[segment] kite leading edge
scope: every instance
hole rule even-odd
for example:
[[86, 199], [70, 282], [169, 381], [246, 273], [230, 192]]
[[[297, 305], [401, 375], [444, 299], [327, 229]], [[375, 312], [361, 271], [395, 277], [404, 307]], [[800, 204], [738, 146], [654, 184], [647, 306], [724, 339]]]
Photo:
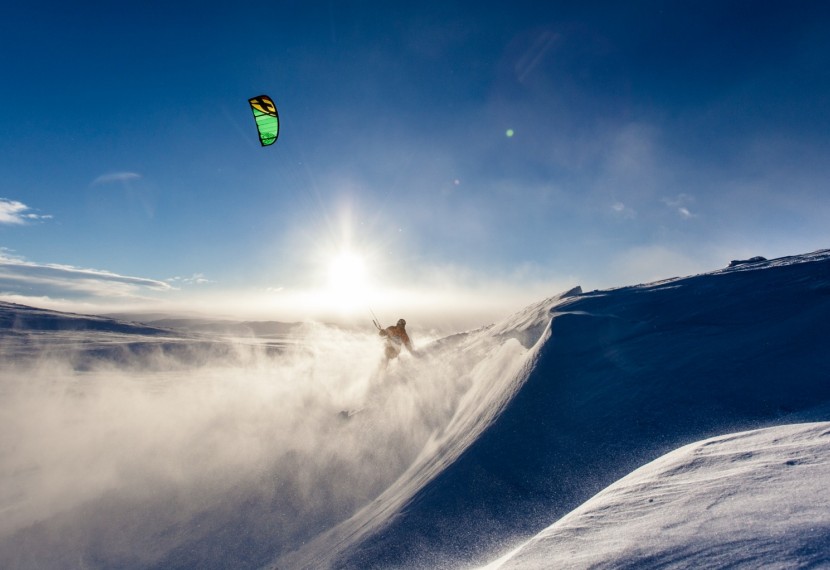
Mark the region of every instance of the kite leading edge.
[[267, 146], [273, 144], [276, 140], [279, 134], [279, 119], [276, 107], [272, 99], [266, 95], [262, 95], [249, 99], [249, 101], [257, 126], [260, 141], [262, 146]]

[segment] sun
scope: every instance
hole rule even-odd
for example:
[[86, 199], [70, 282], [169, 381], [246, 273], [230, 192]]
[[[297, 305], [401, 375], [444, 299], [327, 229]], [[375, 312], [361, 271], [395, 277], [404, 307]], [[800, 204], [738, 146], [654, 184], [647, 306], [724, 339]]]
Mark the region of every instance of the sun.
[[332, 300], [340, 311], [349, 312], [361, 306], [366, 302], [369, 287], [367, 267], [364, 257], [352, 250], [344, 250], [333, 256], [329, 263], [328, 270], [328, 291]]
[[331, 261], [329, 267], [329, 287], [336, 290], [353, 290], [358, 289], [365, 285], [366, 279], [366, 267], [363, 258], [359, 255], [350, 251], [343, 251], [336, 255]]

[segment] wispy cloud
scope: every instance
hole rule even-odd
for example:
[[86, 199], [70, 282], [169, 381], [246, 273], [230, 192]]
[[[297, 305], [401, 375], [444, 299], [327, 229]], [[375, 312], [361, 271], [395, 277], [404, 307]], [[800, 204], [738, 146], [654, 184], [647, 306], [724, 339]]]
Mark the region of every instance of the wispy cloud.
[[130, 181], [140, 179], [141, 175], [134, 172], [123, 171], [125, 172], [116, 172], [108, 173], [98, 176], [92, 183], [93, 186], [98, 185], [102, 185], [114, 183], [126, 183]]
[[631, 219], [635, 218], [637, 214], [636, 211], [623, 203], [618, 201], [611, 205], [612, 210], [616, 216], [626, 219]]
[[661, 201], [668, 207], [676, 212], [682, 219], [690, 219], [696, 217], [696, 214], [692, 213], [689, 207], [694, 201], [694, 197], [684, 193], [681, 193], [674, 197], [668, 198], [663, 198]]
[[196, 273], [189, 277], [183, 277], [177, 276], [164, 280], [168, 283], [176, 285], [182, 284], [183, 285], [199, 285], [211, 283], [215, 283], [216, 282], [207, 278], [201, 273]]
[[2, 294], [37, 296], [51, 296], [79, 298], [139, 298], [143, 293], [171, 291], [173, 287], [162, 281], [145, 278], [120, 275], [109, 271], [81, 268], [61, 264], [41, 263], [32, 262], [11, 254], [8, 250], [0, 248], [0, 290]]
[[32, 212], [30, 207], [21, 202], [4, 198], [0, 198], [0, 224], [21, 225], [34, 221], [47, 219], [51, 219], [52, 215], [43, 215]]

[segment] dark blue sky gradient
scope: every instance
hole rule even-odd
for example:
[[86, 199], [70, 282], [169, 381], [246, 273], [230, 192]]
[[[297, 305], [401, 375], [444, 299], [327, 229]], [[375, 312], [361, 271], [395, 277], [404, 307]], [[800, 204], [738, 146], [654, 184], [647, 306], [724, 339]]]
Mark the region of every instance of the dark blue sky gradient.
[[[493, 3], [271, 2], [259, 4], [194, 2], [41, 2], [7, 7], [0, 23], [0, 126], [0, 199], [21, 202], [46, 219], [24, 225], [0, 223], [0, 248], [32, 262], [64, 264], [162, 280], [178, 275], [206, 274], [215, 287], [310, 287], [315, 251], [350, 245], [373, 256], [378, 271], [414, 285], [444, 268], [473, 282], [492, 279], [609, 286], [716, 267], [745, 254], [782, 255], [828, 246], [828, 199], [830, 6], [822, 2], [652, 2], [527, 2]], [[271, 95], [279, 107], [283, 129], [276, 146], [259, 148], [245, 99], [263, 93]], [[118, 183], [101, 176], [128, 173]]]

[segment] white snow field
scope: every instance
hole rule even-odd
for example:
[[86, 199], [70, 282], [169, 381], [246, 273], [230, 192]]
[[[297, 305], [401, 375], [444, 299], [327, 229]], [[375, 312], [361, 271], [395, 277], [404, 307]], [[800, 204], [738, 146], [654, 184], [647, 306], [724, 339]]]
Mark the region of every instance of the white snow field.
[[722, 436], [691, 444], [659, 458], [613, 484], [501, 560], [487, 566], [486, 570], [555, 568], [816, 568], [830, 565], [830, 495], [826, 492], [830, 476], [830, 422], [789, 425]]
[[[376, 369], [381, 348], [372, 329], [358, 333], [309, 324], [295, 332], [299, 342], [244, 341], [121, 323], [83, 326], [58, 312], [32, 319], [33, 310], [8, 304], [0, 305], [0, 426], [0, 568], [441, 568], [722, 567], [830, 567], [830, 515], [826, 500], [828, 427], [830, 415], [830, 251], [770, 260], [757, 260], [701, 275], [603, 291], [574, 290], [541, 302], [494, 325], [428, 342], [411, 322], [420, 357], [405, 355], [382, 374]], [[339, 410], [363, 408], [346, 421]]]

